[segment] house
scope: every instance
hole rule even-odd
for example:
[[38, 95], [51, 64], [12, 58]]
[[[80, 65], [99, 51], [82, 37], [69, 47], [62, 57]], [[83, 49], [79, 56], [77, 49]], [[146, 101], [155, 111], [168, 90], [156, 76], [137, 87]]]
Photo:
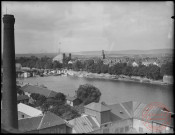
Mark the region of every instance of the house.
[[143, 64], [142, 65], [148, 66], [152, 63], [150, 62], [148, 62], [146, 61], [141, 63]]
[[173, 84], [173, 76], [165, 75], [163, 77], [163, 82], [169, 84]]
[[[155, 116], [161, 114], [164, 116], [170, 116], [169, 112], [162, 112], [162, 109], [154, 105], [154, 109], [152, 111], [153, 114], [155, 114], [155, 115], [151, 115], [151, 119], [150, 120], [144, 119], [142, 113], [143, 111], [147, 105], [143, 103], [139, 102], [131, 101], [127, 101], [129, 102], [125, 102], [109, 105], [105, 104], [104, 102], [100, 103], [91, 103], [85, 106], [84, 107], [84, 114], [80, 117], [77, 118], [70, 121], [69, 121], [72, 126], [73, 126], [73, 130], [71, 130], [75, 133], [161, 133], [172, 133], [174, 132], [173, 119], [169, 119], [170, 123], [166, 124], [162, 123], [165, 121], [159, 119], [157, 120], [156, 121]], [[151, 130], [146, 127], [144, 123], [145, 122], [146, 122], [150, 125], [154, 126], [164, 127], [164, 130]], [[92, 126], [94, 124], [91, 124], [91, 129], [88, 124], [82, 124], [84, 123], [88, 123], [87, 119], [86, 118], [87, 116], [91, 117], [93, 121], [90, 121], [90, 123], [94, 123], [96, 124], [98, 128], [94, 128], [93, 130]], [[83, 115], [87, 115], [86, 117], [84, 116], [83, 118]], [[90, 129], [92, 130], [87, 130], [86, 128]]]
[[112, 123], [111, 124], [110, 114], [110, 110], [112, 110], [103, 103], [104, 102], [100, 103], [96, 103], [94, 102], [89, 104], [85, 106], [84, 107], [84, 114], [81, 115], [83, 116], [74, 119], [68, 122], [73, 126], [72, 132], [73, 131], [75, 133], [109, 133], [109, 128]]
[[18, 123], [19, 131], [26, 133], [71, 133], [72, 131], [70, 126], [69, 128], [69, 126], [63, 119], [56, 115], [48, 111], [49, 112], [44, 113], [44, 115], [40, 116], [33, 117], [21, 119], [18, 120]]
[[75, 96], [71, 97], [72, 96], [66, 96], [66, 103], [71, 106], [74, 106], [78, 104], [79, 103], [79, 99]]
[[27, 95], [18, 95], [17, 98], [17, 103], [21, 103], [28, 104], [29, 98]]
[[35, 93], [45, 96], [47, 98], [54, 98], [56, 96], [57, 92], [53, 91], [43, 87], [30, 85], [26, 85], [22, 87], [21, 86], [21, 90], [22, 90], [26, 93], [24, 94], [30, 96], [31, 93]]
[[138, 64], [134, 61], [132, 64], [133, 67], [138, 67]]
[[39, 116], [44, 114], [41, 113], [43, 112], [39, 110], [28, 105], [21, 103], [19, 103], [18, 106], [18, 119], [21, 119], [30, 117], [34, 117]]
[[20, 63], [16, 63], [16, 71], [21, 71], [22, 65]]

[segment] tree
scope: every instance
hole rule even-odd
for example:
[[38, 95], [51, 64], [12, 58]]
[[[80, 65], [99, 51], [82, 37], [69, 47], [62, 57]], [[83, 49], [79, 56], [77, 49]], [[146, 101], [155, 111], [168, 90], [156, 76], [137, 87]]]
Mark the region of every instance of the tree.
[[77, 98], [81, 100], [82, 101], [84, 105], [86, 105], [92, 102], [99, 102], [101, 94], [100, 90], [92, 85], [88, 84], [84, 84], [86, 85], [80, 85], [77, 91]]
[[173, 63], [172, 62], [168, 62], [164, 64], [163, 63], [160, 69], [160, 72], [161, 76], [168, 75], [173, 75]]
[[59, 93], [56, 94], [55, 99], [62, 102], [65, 102], [66, 98], [64, 94], [59, 92]]

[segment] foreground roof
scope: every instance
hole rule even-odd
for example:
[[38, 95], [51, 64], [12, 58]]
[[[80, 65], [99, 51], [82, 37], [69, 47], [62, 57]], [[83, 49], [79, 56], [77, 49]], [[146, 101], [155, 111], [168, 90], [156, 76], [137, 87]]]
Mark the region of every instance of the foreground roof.
[[50, 112], [46, 112], [43, 116], [32, 117], [28, 118], [20, 119], [18, 121], [19, 130], [24, 132], [29, 131], [37, 130], [46, 128], [60, 125], [65, 124], [65, 121], [63, 119], [56, 115]]
[[129, 102], [124, 102], [116, 104], [110, 105], [107, 106], [110, 108], [111, 108], [111, 120], [114, 121], [124, 119], [133, 118], [142, 120], [150, 122], [152, 121], [162, 124], [164, 124], [165, 120], [163, 119], [158, 119], [155, 117], [159, 115], [156, 115], [157, 114], [162, 114], [162, 116], [168, 116], [167, 119], [169, 122], [166, 124], [165, 125], [173, 127], [174, 121], [173, 122], [173, 118], [170, 117], [169, 112], [163, 111], [161, 110], [164, 109], [157, 106], [153, 106], [149, 112], [151, 114], [155, 114], [155, 115], [150, 115], [151, 117], [149, 121], [145, 118], [143, 118], [143, 112], [147, 106], [147, 104], [139, 102], [131, 101], [127, 101]]
[[104, 103], [97, 103], [93, 102], [83, 107], [100, 112], [107, 111], [111, 110], [108, 106], [103, 104]]
[[65, 121], [63, 119], [56, 115], [50, 112], [46, 112], [43, 117], [41, 122], [38, 128], [39, 129], [41, 129], [54, 126], [59, 125], [65, 124]]
[[69, 122], [73, 127], [77, 134], [78, 133], [90, 133], [94, 131], [99, 129], [99, 127], [96, 121], [97, 121], [95, 117], [89, 116], [85, 115], [87, 116], [82, 116], [69, 121]]

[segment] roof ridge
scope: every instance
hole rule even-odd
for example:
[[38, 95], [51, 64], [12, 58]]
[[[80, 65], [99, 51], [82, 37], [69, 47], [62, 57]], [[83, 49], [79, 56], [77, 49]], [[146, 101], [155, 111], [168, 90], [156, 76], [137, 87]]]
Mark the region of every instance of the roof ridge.
[[44, 114], [41, 120], [37, 129], [40, 129], [44, 118], [46, 113], [48, 112], [44, 113]]
[[123, 103], [119, 103], [121, 106], [129, 116], [131, 119], [132, 117], [131, 115], [126, 108], [121, 104]]

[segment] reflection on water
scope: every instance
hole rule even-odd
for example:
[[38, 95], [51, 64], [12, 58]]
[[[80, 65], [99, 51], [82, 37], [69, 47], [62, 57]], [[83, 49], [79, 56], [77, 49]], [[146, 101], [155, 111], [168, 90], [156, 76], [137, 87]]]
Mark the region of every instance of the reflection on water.
[[50, 76], [48, 77], [28, 78], [20, 81], [22, 81], [28, 83], [41, 85], [42, 83], [50, 89], [58, 92], [62, 92], [67, 95], [68, 94], [72, 96], [75, 94], [75, 90], [77, 90], [79, 86], [79, 85], [87, 83], [91, 84], [95, 86], [101, 90], [102, 95], [100, 100], [105, 102], [109, 104], [113, 104], [118, 102], [127, 101], [131, 100], [138, 101], [145, 103], [156, 102], [160, 102], [164, 104], [171, 110], [173, 109], [173, 90], [172, 86], [164, 86], [151, 84], [147, 84], [136, 82], [128, 82], [113, 80], [97, 79], [85, 78], [81, 78], [69, 76]]

